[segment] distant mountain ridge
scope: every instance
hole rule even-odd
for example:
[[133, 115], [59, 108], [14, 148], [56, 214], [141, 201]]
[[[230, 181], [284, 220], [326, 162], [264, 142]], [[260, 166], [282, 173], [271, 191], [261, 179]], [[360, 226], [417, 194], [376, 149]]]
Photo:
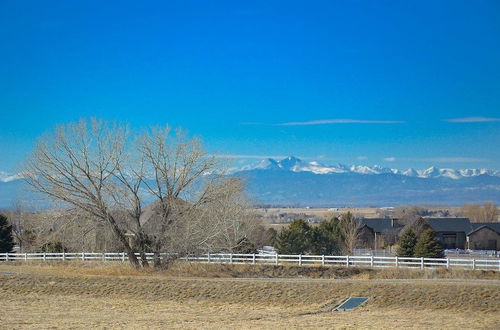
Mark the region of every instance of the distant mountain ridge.
[[[292, 156], [279, 160], [270, 158], [239, 168], [233, 168], [230, 175], [242, 177], [247, 184], [248, 193], [256, 203], [287, 205], [328, 206], [391, 206], [403, 204], [426, 204], [459, 205], [466, 203], [490, 201], [500, 204], [500, 172], [496, 170], [482, 169], [455, 169], [431, 167], [423, 170], [410, 169], [402, 170], [379, 166], [349, 165], [340, 164], [328, 166], [316, 161], [307, 161]], [[17, 198], [28, 200], [33, 200], [33, 195], [28, 192], [20, 174], [0, 172], [0, 208], [11, 207]]]
[[464, 203], [491, 201], [500, 204], [500, 172], [495, 170], [481, 169], [463, 169], [459, 170], [433, 167], [423, 170], [408, 169], [402, 170], [379, 166], [347, 165], [340, 164], [332, 166], [327, 166], [315, 161], [306, 162], [291, 156], [281, 160], [269, 158], [252, 165], [233, 170], [232, 175], [243, 177], [247, 183], [250, 195], [258, 202], [270, 204], [289, 205], [296, 204], [312, 206], [330, 206], [339, 205], [362, 206], [391, 206], [403, 204], [427, 204], [460, 205]]
[[316, 174], [345, 173], [354, 173], [371, 175], [392, 173], [412, 177], [429, 178], [446, 177], [452, 179], [458, 179], [482, 175], [487, 175], [500, 177], [500, 171], [497, 170], [481, 169], [474, 168], [470, 169], [458, 169], [430, 167], [429, 169], [417, 170], [411, 168], [403, 170], [379, 166], [351, 165], [339, 164], [331, 166], [324, 165], [317, 161], [306, 162], [294, 156], [290, 156], [281, 160], [276, 160], [272, 158], [265, 159], [255, 164], [233, 169], [234, 172], [253, 170], [285, 170], [295, 172], [310, 172]]

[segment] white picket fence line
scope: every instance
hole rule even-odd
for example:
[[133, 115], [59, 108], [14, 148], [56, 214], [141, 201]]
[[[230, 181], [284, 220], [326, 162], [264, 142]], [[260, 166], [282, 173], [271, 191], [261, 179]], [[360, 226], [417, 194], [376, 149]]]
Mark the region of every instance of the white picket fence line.
[[[316, 266], [337, 266], [354, 267], [358, 266], [373, 267], [393, 267], [416, 268], [420, 269], [429, 268], [457, 268], [479, 270], [491, 270], [500, 271], [500, 259], [482, 259], [433, 258], [399, 257], [355, 256], [298, 255], [274, 255], [252, 254], [218, 254], [208, 254], [197, 256], [187, 256], [179, 259], [188, 262], [225, 264], [260, 264], [283, 265]], [[95, 261], [119, 261], [124, 262], [128, 260], [126, 253], [94, 253], [83, 252], [79, 253], [0, 253], [0, 261], [28, 261], [32, 260], [45, 261], [64, 261], [68, 260]], [[153, 260], [155, 254], [151, 253], [146, 254], [148, 260]], [[165, 257], [164, 253], [159, 257]]]

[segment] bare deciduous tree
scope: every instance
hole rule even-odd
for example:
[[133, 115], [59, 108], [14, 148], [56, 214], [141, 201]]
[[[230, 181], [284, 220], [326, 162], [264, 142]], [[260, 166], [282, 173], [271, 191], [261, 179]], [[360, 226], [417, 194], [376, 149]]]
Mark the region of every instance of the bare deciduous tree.
[[359, 241], [360, 230], [361, 226], [361, 221], [354, 216], [351, 212], [347, 212], [341, 217], [340, 222], [340, 226], [342, 234], [343, 240], [343, 252], [348, 255], [351, 255], [356, 247]]
[[498, 208], [494, 203], [490, 202], [485, 202], [482, 206], [478, 204], [465, 204], [461, 210], [463, 215], [469, 219], [474, 222], [494, 222], [498, 221]]
[[76, 207], [83, 210], [109, 225], [122, 245], [130, 261], [134, 266], [138, 267], [139, 263], [125, 235], [125, 230], [119, 226], [113, 211], [118, 210], [117, 201], [122, 200], [121, 189], [117, 189], [115, 175], [126, 154], [125, 145], [128, 138], [127, 128], [119, 125], [109, 124], [99, 120], [92, 119], [88, 121], [82, 120], [76, 123], [57, 126], [54, 133], [45, 135], [37, 141], [36, 148], [26, 164], [24, 174], [27, 182], [37, 191], [49, 196], [52, 200]]
[[414, 206], [399, 206], [394, 209], [394, 217], [400, 220], [401, 223], [406, 225], [410, 225], [415, 221], [421, 217], [425, 215], [428, 215], [428, 210], [422, 207], [417, 205], [412, 205]]
[[[104, 225], [111, 229], [127, 254], [131, 263], [136, 267], [149, 265], [144, 253], [155, 252], [155, 265], [160, 265], [160, 253], [165, 252], [175, 255], [205, 248], [232, 249], [238, 240], [245, 232], [243, 224], [246, 214], [241, 181], [224, 177], [223, 168], [217, 159], [204, 151], [198, 139], [189, 139], [180, 131], [174, 133], [168, 128], [153, 128], [139, 136], [131, 136], [126, 126], [93, 119], [56, 127], [55, 133], [46, 135], [39, 140], [34, 152], [27, 162], [25, 173], [26, 180], [36, 190], [50, 197], [55, 201], [71, 206], [90, 215], [95, 222], [95, 226]], [[136, 250], [140, 255], [140, 261], [135, 255]]]

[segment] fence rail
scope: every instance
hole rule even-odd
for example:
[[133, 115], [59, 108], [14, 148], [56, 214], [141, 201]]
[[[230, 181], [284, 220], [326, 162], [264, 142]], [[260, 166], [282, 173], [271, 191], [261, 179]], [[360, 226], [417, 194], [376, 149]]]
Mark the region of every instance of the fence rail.
[[[413, 268], [423, 269], [430, 268], [457, 268], [479, 270], [489, 270], [500, 271], [500, 259], [482, 259], [436, 258], [394, 257], [364, 256], [337, 256], [315, 255], [275, 255], [253, 254], [218, 254], [208, 254], [196, 256], [187, 256], [179, 259], [188, 262], [224, 264], [261, 264], [284, 265], [315, 266], [337, 266], [354, 267], [358, 266], [373, 267], [390, 267]], [[79, 253], [0, 253], [0, 262], [17, 261], [28, 261], [32, 260], [45, 261], [64, 261], [68, 260], [95, 261], [119, 261], [124, 262], [128, 259], [126, 253], [95, 253], [81, 252]], [[147, 260], [154, 260], [154, 253], [146, 253]], [[160, 258], [164, 258], [166, 254], [161, 254]], [[138, 258], [140, 254], [136, 254]]]

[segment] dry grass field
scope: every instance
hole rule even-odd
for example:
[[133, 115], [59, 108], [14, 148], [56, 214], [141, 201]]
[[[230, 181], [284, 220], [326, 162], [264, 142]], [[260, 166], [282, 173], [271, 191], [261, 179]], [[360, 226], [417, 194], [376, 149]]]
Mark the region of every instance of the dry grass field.
[[[241, 277], [254, 274], [249, 267], [207, 267], [179, 265], [166, 272], [137, 271], [118, 263], [18, 264], [0, 264], [0, 327], [7, 329], [86, 328], [204, 328], [208, 329], [263, 328], [287, 329], [292, 328], [452, 328], [497, 329], [500, 325], [500, 281], [495, 273], [475, 272], [463, 272], [450, 274], [461, 279], [445, 279], [451, 275], [428, 272], [414, 273], [414, 279], [390, 279], [404, 277], [406, 272], [334, 269], [328, 274], [318, 275], [319, 270], [298, 274], [295, 268], [268, 267], [257, 269], [264, 277], [258, 278]], [[332, 308], [348, 296], [368, 296], [370, 300], [359, 309], [348, 312], [331, 312]]]

